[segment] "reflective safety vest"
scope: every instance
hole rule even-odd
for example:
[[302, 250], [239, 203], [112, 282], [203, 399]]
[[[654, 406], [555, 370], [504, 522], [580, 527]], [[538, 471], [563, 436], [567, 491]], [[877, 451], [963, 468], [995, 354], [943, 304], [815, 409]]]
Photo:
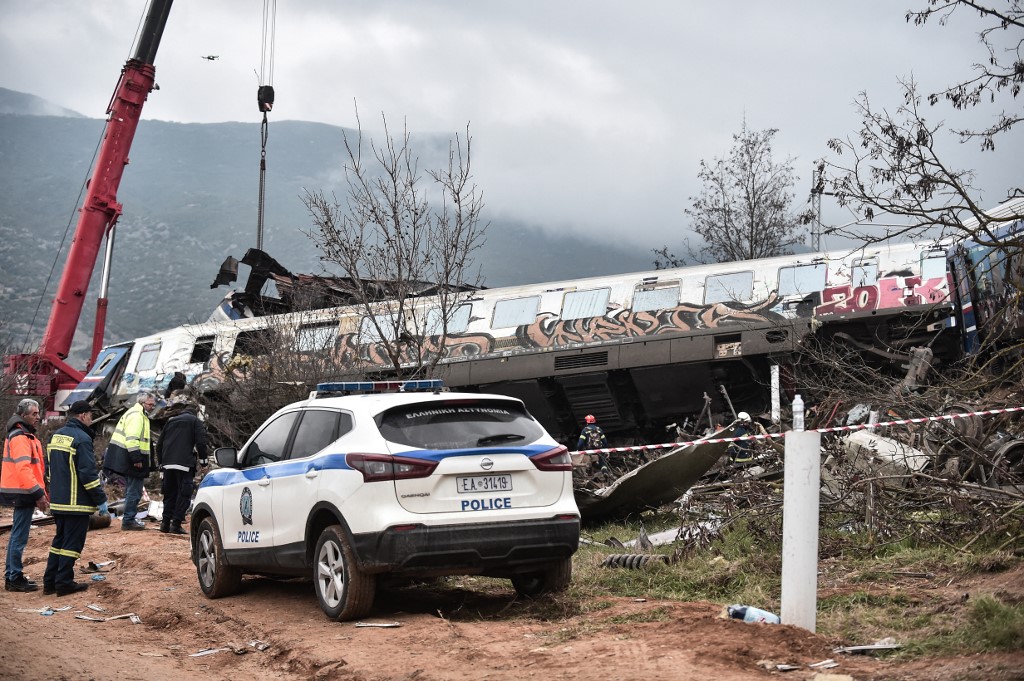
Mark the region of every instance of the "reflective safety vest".
[[5, 503], [17, 506], [33, 506], [38, 498], [45, 496], [44, 483], [45, 465], [41, 443], [25, 425], [12, 418], [10, 428], [4, 441], [2, 461], [0, 468], [0, 497]]
[[[125, 412], [120, 419], [108, 445], [104, 460], [104, 467], [118, 473], [135, 477], [144, 477], [153, 470], [153, 464], [150, 446], [150, 421], [141, 404], [137, 403]], [[142, 463], [141, 469], [134, 466], [138, 463]]]

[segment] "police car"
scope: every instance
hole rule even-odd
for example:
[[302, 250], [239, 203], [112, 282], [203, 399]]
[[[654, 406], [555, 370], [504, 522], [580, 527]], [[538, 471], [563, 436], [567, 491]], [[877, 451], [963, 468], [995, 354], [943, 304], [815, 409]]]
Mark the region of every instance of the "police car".
[[341, 621], [365, 616], [372, 607], [379, 575], [426, 576], [473, 574], [509, 578], [517, 592], [530, 597], [567, 588], [571, 578], [571, 557], [578, 547], [580, 518], [573, 494], [570, 457], [516, 399], [498, 395], [446, 392], [440, 381], [322, 384], [307, 400], [286, 406], [268, 419], [240, 450], [219, 447], [214, 454], [219, 467], [204, 477], [196, 494], [190, 526], [192, 554], [202, 592], [212, 599], [236, 593], [244, 573], [312, 577], [319, 604], [328, 617]]

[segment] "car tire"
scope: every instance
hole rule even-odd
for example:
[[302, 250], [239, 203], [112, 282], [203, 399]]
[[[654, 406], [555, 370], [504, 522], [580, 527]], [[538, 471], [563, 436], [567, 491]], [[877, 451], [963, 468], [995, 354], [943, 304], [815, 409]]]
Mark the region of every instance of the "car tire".
[[372, 609], [376, 587], [375, 576], [362, 572], [357, 564], [352, 547], [340, 525], [332, 525], [325, 528], [318, 539], [314, 555], [313, 574], [314, 586], [318, 602], [324, 613], [333, 620], [344, 621], [362, 617]]
[[561, 592], [568, 588], [571, 581], [572, 565], [572, 558], [565, 558], [548, 565], [542, 570], [516, 575], [510, 578], [514, 588], [519, 595], [532, 598], [551, 593]]
[[195, 561], [200, 588], [208, 598], [218, 598], [235, 594], [240, 588], [242, 573], [238, 568], [230, 566], [226, 562], [219, 532], [213, 519], [208, 517], [201, 520], [196, 537]]

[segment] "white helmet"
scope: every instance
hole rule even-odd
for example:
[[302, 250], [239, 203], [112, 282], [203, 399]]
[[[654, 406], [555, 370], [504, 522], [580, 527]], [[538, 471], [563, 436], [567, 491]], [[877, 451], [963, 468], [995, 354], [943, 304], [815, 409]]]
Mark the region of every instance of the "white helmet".
[[751, 419], [750, 415], [746, 412], [739, 412], [737, 415], [737, 419], [741, 421], [750, 421]]

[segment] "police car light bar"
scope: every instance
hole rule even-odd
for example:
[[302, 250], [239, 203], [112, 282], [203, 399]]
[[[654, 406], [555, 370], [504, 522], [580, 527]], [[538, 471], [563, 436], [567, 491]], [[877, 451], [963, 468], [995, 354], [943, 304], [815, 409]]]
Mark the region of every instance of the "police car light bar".
[[372, 381], [350, 382], [322, 383], [318, 384], [315, 396], [319, 397], [334, 394], [404, 392], [440, 390], [444, 388], [443, 379], [416, 379], [418, 380], [394, 381]]

